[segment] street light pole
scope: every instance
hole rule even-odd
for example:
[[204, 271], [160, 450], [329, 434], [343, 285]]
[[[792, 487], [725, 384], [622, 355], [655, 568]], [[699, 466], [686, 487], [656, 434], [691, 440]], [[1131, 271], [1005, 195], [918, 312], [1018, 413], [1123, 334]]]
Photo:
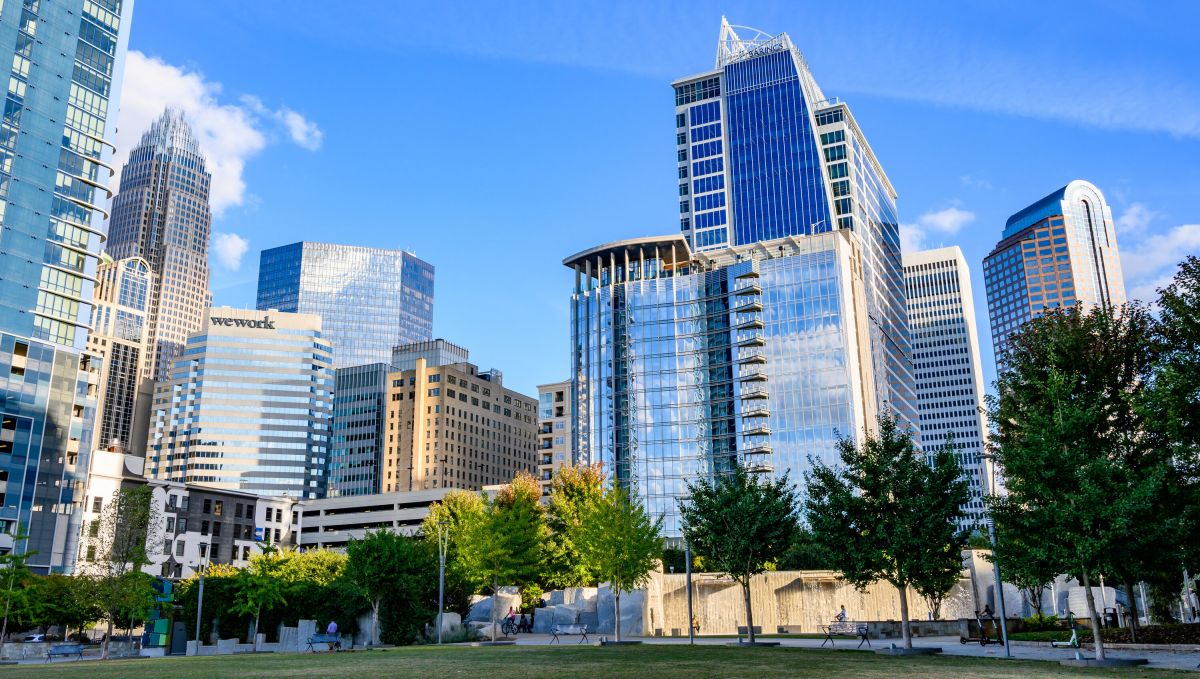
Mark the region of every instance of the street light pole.
[[[1007, 632], [1007, 625], [1003, 584], [999, 564], [995, 557], [997, 544], [994, 518], [989, 511], [987, 518], [988, 532], [993, 551], [993, 564], [997, 605], [997, 611], [1000, 617], [1000, 628], [1005, 657], [1012, 657]], [[994, 458], [987, 456], [980, 456], [983, 462], [991, 461], [992, 464], [987, 465], [987, 470], [981, 469], [982, 474], [987, 482], [989, 495], [995, 497], [995, 477]]]
[[685, 542], [685, 558], [687, 597], [687, 606], [688, 618], [687, 622], [689, 634], [689, 644], [694, 644], [694, 640], [695, 628], [693, 624], [692, 576], [692, 561], [690, 547], [690, 542]]
[[204, 553], [200, 555], [202, 560], [199, 565], [200, 573], [198, 588], [198, 597], [196, 627], [195, 633], [196, 649], [197, 657], [200, 653], [201, 639], [201, 625], [204, 589], [205, 569], [205, 563], [208, 559], [208, 543], [199, 543], [199, 547]]
[[437, 523], [438, 534], [439, 556], [439, 609], [437, 617], [437, 643], [442, 645], [444, 601], [444, 589], [445, 565], [448, 537], [448, 524], [445, 520]]

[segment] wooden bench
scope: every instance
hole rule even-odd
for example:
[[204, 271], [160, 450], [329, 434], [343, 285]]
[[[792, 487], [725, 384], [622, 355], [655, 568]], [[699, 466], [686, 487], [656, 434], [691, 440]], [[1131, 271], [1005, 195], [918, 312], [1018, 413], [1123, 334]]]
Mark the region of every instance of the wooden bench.
[[864, 642], [870, 647], [871, 645], [867, 635], [868, 631], [868, 626], [863, 623], [858, 623], [850, 621], [834, 621], [829, 624], [820, 627], [825, 635], [821, 645], [823, 648], [827, 642], [831, 647], [835, 646], [834, 637], [847, 637], [852, 638], [856, 637], [860, 640], [857, 648], [860, 648]]
[[313, 634], [308, 638], [307, 645], [308, 650], [316, 652], [312, 645], [323, 643], [327, 645], [330, 651], [340, 649], [340, 636], [336, 634]]
[[588, 634], [587, 625], [555, 625], [552, 630], [552, 637], [551, 644], [560, 641], [560, 635], [578, 635], [581, 637], [578, 643], [581, 644], [588, 640]]
[[65, 657], [75, 655], [82, 661], [83, 649], [82, 644], [57, 644], [50, 647], [46, 652], [47, 662], [49, 663], [53, 657], [60, 656]]

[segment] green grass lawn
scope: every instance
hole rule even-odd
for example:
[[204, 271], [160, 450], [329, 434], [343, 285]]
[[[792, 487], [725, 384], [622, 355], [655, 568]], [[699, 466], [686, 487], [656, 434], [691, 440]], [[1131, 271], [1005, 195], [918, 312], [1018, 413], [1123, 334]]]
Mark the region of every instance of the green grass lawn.
[[[531, 679], [647, 677], [670, 679], [805, 677], [899, 678], [936, 676], [993, 679], [1032, 677], [1114, 676], [1114, 672], [1066, 668], [1053, 663], [958, 657], [886, 657], [864, 652], [710, 646], [643, 645], [623, 648], [580, 646], [551, 647], [519, 646], [479, 648], [459, 647], [423, 647], [357, 652], [310, 654], [273, 654], [115, 661], [91, 661], [0, 667], [0, 678], [37, 678], [74, 677], [90, 679], [160, 677], [164, 679], [280, 677], [462, 677], [474, 679]], [[1151, 670], [1123, 670], [1121, 676], [1137, 673], [1154, 678], [1195, 677], [1192, 673]]]

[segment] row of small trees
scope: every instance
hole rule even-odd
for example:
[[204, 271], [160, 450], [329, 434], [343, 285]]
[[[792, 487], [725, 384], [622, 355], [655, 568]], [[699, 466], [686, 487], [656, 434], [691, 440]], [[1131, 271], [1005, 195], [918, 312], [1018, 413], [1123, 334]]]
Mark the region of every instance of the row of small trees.
[[[1100, 574], [1123, 586], [1133, 611], [1133, 634], [1138, 616], [1132, 586], [1144, 580], [1160, 604], [1177, 601], [1182, 572], [1200, 560], [1200, 416], [1200, 259], [1188, 256], [1151, 310], [1139, 305], [1058, 310], [1027, 323], [1010, 342], [989, 407], [993, 431], [991, 447], [1004, 478], [1007, 494], [991, 501], [999, 542], [996, 554], [1007, 577], [1023, 588], [1037, 606], [1042, 592], [1058, 574], [1069, 573], [1085, 586], [1098, 658], [1105, 657], [1091, 586]], [[1155, 617], [1171, 618], [1170, 606], [1161, 606]]]

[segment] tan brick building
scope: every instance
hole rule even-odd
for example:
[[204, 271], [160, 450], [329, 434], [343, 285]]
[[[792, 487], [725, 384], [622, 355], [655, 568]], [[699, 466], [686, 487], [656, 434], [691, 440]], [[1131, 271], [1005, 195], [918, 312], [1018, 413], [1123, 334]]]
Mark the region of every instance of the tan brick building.
[[417, 358], [413, 369], [390, 373], [388, 380], [386, 419], [387, 430], [382, 471], [382, 492], [411, 491], [439, 488], [481, 489], [485, 485], [507, 483], [517, 471], [535, 472], [537, 437], [537, 400], [503, 387], [500, 371], [480, 371], [475, 365], [463, 362], [437, 366], [425, 358]]
[[543, 497], [549, 496], [552, 478], [563, 465], [572, 463], [571, 447], [572, 443], [571, 383], [569, 381], [539, 385], [539, 397], [537, 459], [537, 478], [542, 488]]

